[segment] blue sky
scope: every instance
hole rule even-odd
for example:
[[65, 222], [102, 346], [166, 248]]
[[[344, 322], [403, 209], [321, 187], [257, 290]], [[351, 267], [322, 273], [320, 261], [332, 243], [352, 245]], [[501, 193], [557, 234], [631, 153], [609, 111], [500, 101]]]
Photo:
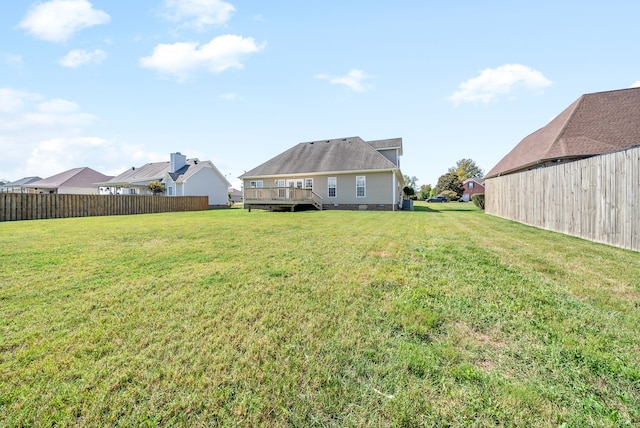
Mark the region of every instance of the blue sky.
[[472, 158], [487, 172], [525, 136], [540, 128], [582, 94], [640, 86], [640, 57], [638, 53], [640, 1], [531, 1], [307, 0], [303, 1], [139, 0], [69, 0], [29, 1], [3, 2], [0, 18], [0, 178], [14, 180], [33, 175], [45, 177], [82, 165], [113, 176], [132, 166], [167, 160], [171, 151], [211, 161], [237, 186], [239, 175], [300, 142], [354, 136], [369, 140], [402, 137], [405, 151], [400, 163], [404, 174], [417, 177], [419, 184], [432, 184], [461, 158]]

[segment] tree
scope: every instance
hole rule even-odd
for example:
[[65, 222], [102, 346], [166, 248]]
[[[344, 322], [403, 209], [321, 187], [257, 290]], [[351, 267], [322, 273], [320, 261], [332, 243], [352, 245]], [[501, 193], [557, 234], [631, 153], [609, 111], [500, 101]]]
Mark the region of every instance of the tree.
[[449, 168], [448, 172], [455, 173], [458, 177], [461, 183], [470, 178], [482, 178], [484, 175], [484, 171], [471, 159], [462, 159], [458, 161], [454, 167]]
[[404, 183], [405, 181], [405, 186], [415, 189], [418, 179], [417, 177], [413, 176], [403, 175]]
[[448, 190], [454, 192], [456, 195], [456, 199], [459, 199], [462, 195], [464, 191], [463, 184], [455, 172], [449, 171], [440, 177], [436, 186], [436, 192], [439, 196], [444, 191]]
[[403, 193], [406, 195], [408, 199], [412, 199], [413, 198], [415, 194], [415, 190], [412, 187], [406, 186], [403, 189]]
[[425, 200], [431, 197], [432, 187], [430, 184], [424, 184], [426, 185], [422, 185], [420, 189], [420, 199]]
[[153, 194], [154, 195], [158, 195], [164, 193], [165, 189], [165, 188], [164, 184], [157, 180], [155, 180], [150, 182], [147, 186], [148, 190], [150, 190]]

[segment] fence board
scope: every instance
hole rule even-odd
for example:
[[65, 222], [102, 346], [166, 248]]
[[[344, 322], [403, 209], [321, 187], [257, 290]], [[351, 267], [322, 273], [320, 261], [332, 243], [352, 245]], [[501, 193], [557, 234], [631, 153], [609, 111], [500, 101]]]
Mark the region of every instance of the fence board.
[[181, 196], [175, 197], [131, 195], [88, 195], [0, 193], [0, 221], [7, 221], [41, 219], [94, 216], [142, 214], [149, 213], [205, 210], [209, 209], [207, 196]]
[[640, 252], [640, 146], [625, 150], [549, 167], [488, 179], [485, 183], [485, 210], [489, 214], [518, 221], [522, 223]]

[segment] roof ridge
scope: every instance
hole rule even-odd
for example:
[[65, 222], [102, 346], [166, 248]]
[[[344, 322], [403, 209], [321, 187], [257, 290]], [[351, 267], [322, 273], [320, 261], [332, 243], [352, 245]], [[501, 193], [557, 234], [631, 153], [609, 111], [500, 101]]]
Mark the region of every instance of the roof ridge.
[[[542, 159], [546, 158], [552, 151], [554, 147], [558, 144], [565, 132], [569, 123], [576, 113], [579, 106], [583, 103], [586, 96], [587, 95], [583, 94], [566, 109], [561, 112], [556, 118], [562, 114], [565, 110], [571, 109], [559, 131], [547, 149], [543, 154], [546, 157], [540, 158]], [[573, 107], [571, 110], [572, 105]]]

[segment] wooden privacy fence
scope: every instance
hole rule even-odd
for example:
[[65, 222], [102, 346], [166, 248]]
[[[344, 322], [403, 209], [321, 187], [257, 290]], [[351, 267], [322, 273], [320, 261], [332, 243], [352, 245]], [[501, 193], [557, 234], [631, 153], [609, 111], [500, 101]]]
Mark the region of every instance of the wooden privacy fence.
[[91, 195], [69, 194], [36, 194], [0, 193], [0, 221], [26, 220], [77, 217], [139, 214], [169, 212], [207, 210], [208, 206], [208, 196], [183, 196], [175, 197], [131, 195]]
[[574, 162], [488, 179], [485, 184], [485, 211], [490, 214], [535, 226], [623, 248], [640, 251], [640, 146], [614, 153], [597, 156]]

